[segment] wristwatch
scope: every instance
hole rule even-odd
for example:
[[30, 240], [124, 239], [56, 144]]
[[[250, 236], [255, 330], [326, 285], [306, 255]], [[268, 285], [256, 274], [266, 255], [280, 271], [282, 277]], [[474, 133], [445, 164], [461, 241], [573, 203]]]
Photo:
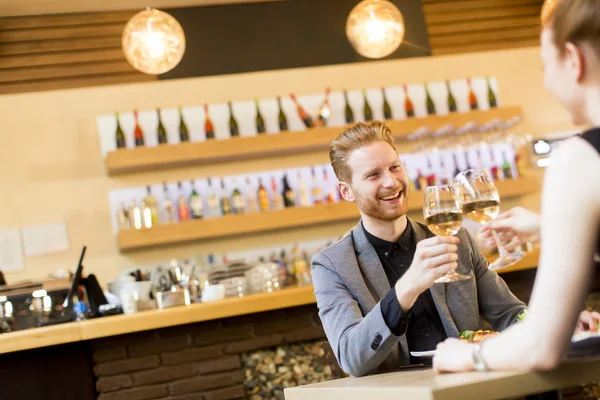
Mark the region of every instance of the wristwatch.
[[472, 353], [474, 365], [474, 369], [481, 372], [486, 371], [489, 369], [485, 363], [481, 354], [481, 349], [480, 344], [474, 344], [472, 348]]

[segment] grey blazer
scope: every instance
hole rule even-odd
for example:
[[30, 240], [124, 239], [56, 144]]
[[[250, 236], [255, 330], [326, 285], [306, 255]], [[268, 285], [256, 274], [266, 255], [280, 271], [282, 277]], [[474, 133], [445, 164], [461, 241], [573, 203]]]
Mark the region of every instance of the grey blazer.
[[[397, 370], [400, 366], [409, 364], [409, 351], [405, 336], [395, 336], [386, 325], [381, 312], [380, 301], [391, 289], [389, 282], [375, 250], [367, 238], [361, 222], [339, 241], [314, 255], [311, 265], [314, 288], [320, 318], [329, 342], [342, 369], [352, 376], [361, 376], [369, 374]], [[457, 236], [461, 239], [458, 248], [458, 272], [471, 276], [475, 279], [443, 284], [434, 284], [430, 290], [448, 337], [458, 337], [460, 331], [483, 329], [486, 321], [495, 330], [500, 331], [515, 323], [518, 316], [527, 306], [516, 298], [496, 272], [488, 270], [488, 262], [469, 233], [462, 228]], [[434, 235], [423, 225], [409, 219], [417, 242]]]

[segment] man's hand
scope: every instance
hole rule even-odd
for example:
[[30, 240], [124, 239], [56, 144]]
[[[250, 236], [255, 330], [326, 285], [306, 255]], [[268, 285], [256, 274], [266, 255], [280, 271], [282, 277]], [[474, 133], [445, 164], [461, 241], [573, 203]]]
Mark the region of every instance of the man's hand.
[[411, 265], [402, 278], [398, 280], [395, 286], [396, 293], [401, 309], [405, 312], [411, 309], [419, 295], [433, 285], [434, 281], [441, 277], [448, 272], [455, 270], [458, 266], [457, 262], [458, 256], [457, 254], [459, 239], [453, 236], [447, 237], [437, 236], [422, 240], [417, 244], [415, 254]]
[[538, 242], [540, 239], [540, 215], [520, 207], [516, 207], [508, 211], [499, 215], [495, 220], [487, 222], [481, 230], [481, 235], [486, 241], [487, 247], [495, 247], [496, 244], [492, 235], [492, 230], [496, 231], [503, 245], [507, 251], [511, 251], [516, 247], [527, 242]]
[[599, 328], [600, 320], [600, 313], [596, 312], [584, 311], [581, 313], [577, 324], [576, 331], [585, 332], [598, 332]]

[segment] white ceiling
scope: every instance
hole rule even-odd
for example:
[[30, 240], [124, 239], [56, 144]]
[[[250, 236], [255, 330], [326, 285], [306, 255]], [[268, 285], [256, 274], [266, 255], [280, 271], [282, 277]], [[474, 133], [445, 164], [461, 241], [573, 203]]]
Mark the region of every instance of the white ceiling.
[[217, 5], [274, 1], [282, 1], [280, 0], [0, 0], [0, 29], [2, 24], [1, 17], [35, 15], [58, 14], [109, 11], [144, 9], [148, 6], [156, 8], [172, 8]]

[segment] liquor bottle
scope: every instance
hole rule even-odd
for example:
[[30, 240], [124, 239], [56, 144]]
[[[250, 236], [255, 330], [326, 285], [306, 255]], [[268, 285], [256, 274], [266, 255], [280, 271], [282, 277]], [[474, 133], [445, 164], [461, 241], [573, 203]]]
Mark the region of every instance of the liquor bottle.
[[255, 213], [259, 212], [259, 205], [257, 200], [257, 196], [255, 196], [256, 191], [249, 177], [246, 177], [246, 181], [247, 193], [251, 194], [247, 198], [248, 207], [247, 208], [248, 213]]
[[266, 130], [265, 126], [265, 122], [263, 117], [260, 111], [258, 98], [255, 98], [256, 116], [255, 122], [256, 124], [257, 133], [260, 134], [264, 134]]
[[345, 120], [347, 124], [354, 123], [354, 114], [352, 108], [349, 103], [348, 97], [346, 91], [344, 91], [345, 109]]
[[281, 99], [278, 95], [277, 99], [278, 109], [279, 107], [278, 120], [279, 128], [280, 132], [283, 132], [289, 130], [288, 125], [287, 118], [283, 110], [281, 102]]
[[450, 85], [450, 83], [447, 79], [446, 83], [448, 95], [448, 106], [449, 112], [457, 112], [457, 104], [455, 99], [452, 93]]
[[214, 182], [209, 176], [208, 180], [209, 192], [207, 199], [207, 216], [212, 217], [216, 217], [220, 216], [221, 210], [220, 202], [217, 193], [217, 189], [213, 183]]
[[325, 90], [325, 95], [323, 103], [320, 106], [317, 111], [318, 122], [320, 126], [325, 126], [331, 114], [331, 107], [329, 101], [331, 90], [328, 86]]
[[230, 112], [229, 124], [230, 136], [233, 137], [238, 137], [239, 135], [239, 128], [238, 123], [235, 117], [233, 112], [232, 103], [228, 101], [229, 114]]
[[138, 146], [144, 146], [144, 135], [140, 125], [139, 126], [138, 111], [134, 110], [135, 127], [134, 131], [135, 145]]
[[424, 84], [424, 85], [426, 96], [426, 106], [428, 115], [435, 115], [436, 113], [436, 109], [433, 100], [430, 95], [429, 88], [427, 83]]
[[283, 180], [283, 199], [285, 208], [290, 207], [295, 207], [295, 194], [293, 190], [289, 185], [288, 178], [287, 180], [287, 175], [284, 175]]
[[285, 286], [293, 286], [297, 284], [297, 281], [295, 275], [295, 271], [293, 261], [288, 259], [287, 255], [285, 250], [282, 250], [280, 257], [281, 261], [285, 267], [286, 272], [286, 276], [287, 278], [285, 282]]
[[407, 85], [403, 85], [404, 92], [405, 96], [405, 108], [406, 118], [410, 118], [415, 116], [414, 107], [412, 102], [409, 96], [408, 91]]
[[[334, 188], [330, 188], [327, 195], [325, 199], [325, 202], [329, 204], [334, 203], [335, 203], [335, 195]], [[328, 187], [328, 176], [327, 171], [325, 168], [323, 171], [323, 185], [324, 187]]]
[[497, 108], [497, 102], [496, 97], [492, 89], [490, 79], [489, 77], [486, 78], [488, 89], [488, 100], [490, 108]]
[[143, 225], [142, 212], [142, 211], [139, 205], [133, 200], [130, 203], [129, 210], [130, 210], [129, 214], [130, 218], [130, 226], [134, 228], [135, 229], [141, 229]]
[[299, 116], [303, 122], [306, 128], [309, 128], [314, 127], [314, 122], [310, 116], [297, 100], [294, 94], [290, 94], [291, 99], [292, 99], [296, 106], [297, 110]]
[[229, 197], [226, 192], [225, 190], [225, 186], [224, 179], [221, 179], [221, 213], [223, 216], [231, 214], [231, 205]]
[[427, 168], [430, 173], [427, 177], [427, 185], [430, 186], [439, 186], [440, 182], [438, 177], [433, 168], [430, 157], [426, 157], [427, 161]]
[[373, 119], [373, 113], [368, 101], [365, 88], [362, 90], [364, 102], [363, 112], [364, 114], [364, 119], [366, 122], [374, 120]]
[[163, 185], [164, 199], [162, 203], [162, 215], [161, 222], [167, 224], [176, 222], [175, 211], [173, 203], [170, 199], [166, 182]]
[[467, 78], [467, 82], [469, 90], [468, 98], [471, 111], [472, 110], [478, 110], [478, 103], [477, 98], [472, 88], [471, 79], [472, 78]]
[[417, 178], [415, 182], [415, 185], [416, 189], [421, 191], [424, 190], [428, 186], [428, 182], [427, 177], [425, 177], [422, 173], [420, 169], [418, 169], [417, 172]]
[[259, 182], [259, 186], [257, 195], [261, 211], [268, 211], [269, 209], [269, 200], [268, 193], [266, 189], [263, 184], [262, 179], [260, 179]]
[[382, 86], [382, 93], [384, 102], [383, 105], [383, 111], [384, 117], [387, 121], [392, 119], [392, 112], [391, 107], [387, 99], [386, 93], [384, 88]]
[[504, 174], [502, 168], [499, 167], [495, 160], [494, 154], [492, 148], [490, 148], [490, 161], [491, 159], [490, 173], [493, 181], [500, 181], [505, 179]]
[[117, 219], [119, 230], [125, 229], [129, 229], [131, 226], [129, 216], [129, 210], [126, 208], [124, 203], [120, 203], [117, 209]]
[[453, 159], [455, 170], [454, 168], [453, 176], [455, 177], [461, 172], [458, 161], [457, 154], [455, 153], [453, 153]]
[[316, 172], [314, 168], [312, 168], [312, 196], [313, 204], [321, 204], [323, 201], [323, 196], [321, 186], [320, 186], [316, 176]]
[[166, 144], [167, 142], [167, 137], [165, 128], [162, 122], [160, 110], [158, 107], [156, 111], [157, 111], [158, 122], [157, 131], [158, 143], [161, 144]]
[[512, 168], [511, 164], [510, 163], [507, 158], [505, 153], [503, 153], [503, 157], [502, 170], [506, 179], [513, 179]]
[[195, 185], [193, 180], [191, 181], [192, 191], [189, 198], [189, 206], [191, 214], [192, 219], [202, 219], [204, 216], [203, 201], [201, 197], [196, 190]]
[[[152, 195], [151, 190], [148, 184], [146, 188], [148, 193], [144, 199], [144, 204], [149, 208], [150, 212], [150, 225], [155, 226], [159, 224], [159, 217], [158, 202], [156, 198]], [[143, 216], [146, 218], [146, 215]]]
[[210, 118], [208, 106], [207, 104], [204, 105], [205, 117], [205, 128], [204, 126], [206, 139], [209, 140], [215, 139], [214, 127]]
[[280, 194], [278, 190], [276, 181], [274, 175], [271, 182], [272, 188], [271, 209], [274, 210], [280, 210], [284, 208], [284, 199], [282, 195]]
[[142, 216], [142, 224], [144, 228], [150, 228], [153, 226], [152, 219], [152, 212], [150, 208], [146, 203], [146, 202], [142, 200], [141, 204]]
[[245, 202], [243, 197], [236, 183], [234, 181], [234, 189], [232, 193], [231, 201], [232, 205], [231, 210], [232, 208], [232, 213], [237, 215], [246, 213], [245, 212]]
[[115, 135], [116, 139], [116, 147], [119, 148], [124, 148], [126, 147], [125, 136], [123, 131], [120, 125], [119, 118], [119, 112], [115, 113], [116, 123], [117, 123]]
[[182, 182], [178, 182], [178, 191], [177, 206], [179, 221], [188, 221], [190, 218], [190, 213], [188, 205], [186, 199], [184, 195], [183, 190], [181, 183]]
[[311, 205], [311, 200], [310, 195], [306, 186], [303, 180], [302, 175], [299, 171], [298, 174], [298, 183], [299, 201], [299, 205], [302, 207], [310, 207]]
[[299, 286], [311, 285], [312, 281], [308, 265], [298, 249], [298, 245], [294, 244], [292, 251], [292, 260], [296, 281]]
[[185, 142], [189, 141], [189, 134], [187, 126], [185, 123], [183, 115], [183, 111], [181, 106], [179, 106], [179, 118], [180, 116], [179, 134], [180, 142]]

